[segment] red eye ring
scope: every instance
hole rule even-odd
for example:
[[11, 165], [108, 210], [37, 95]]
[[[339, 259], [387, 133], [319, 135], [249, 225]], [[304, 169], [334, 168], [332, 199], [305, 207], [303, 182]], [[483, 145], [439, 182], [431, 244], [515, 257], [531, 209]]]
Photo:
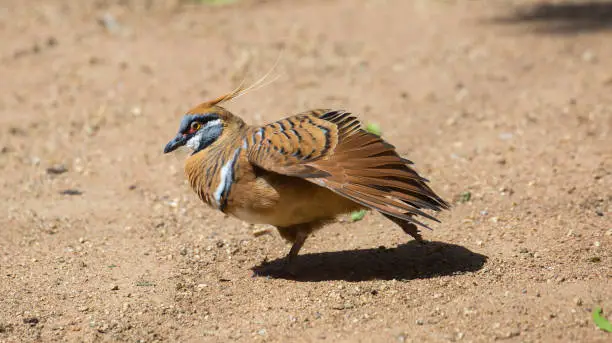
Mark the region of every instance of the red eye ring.
[[201, 123], [197, 122], [195, 122], [195, 121], [191, 123], [190, 127], [190, 131], [193, 132], [198, 131], [201, 127], [202, 126]]

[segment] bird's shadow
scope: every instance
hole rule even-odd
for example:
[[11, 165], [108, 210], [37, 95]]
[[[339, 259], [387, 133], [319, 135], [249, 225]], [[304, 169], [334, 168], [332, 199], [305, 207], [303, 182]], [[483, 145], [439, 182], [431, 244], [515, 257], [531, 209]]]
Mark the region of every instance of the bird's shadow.
[[401, 280], [422, 279], [477, 271], [483, 267], [489, 257], [473, 252], [462, 246], [440, 242], [427, 242], [423, 244], [412, 241], [393, 248], [362, 249], [332, 252], [306, 254], [298, 256], [295, 275], [289, 275], [280, 271], [284, 262], [283, 258], [263, 263], [252, 268], [256, 275], [288, 279], [306, 282], [314, 282], [334, 280], [361, 281], [376, 279], [388, 280], [395, 279]]
[[535, 24], [534, 28], [536, 33], [565, 34], [571, 34], [589, 32], [593, 32], [606, 29], [612, 29], [612, 1], [582, 1], [578, 2], [574, 1], [546, 2], [540, 1], [532, 4], [516, 7], [515, 12], [508, 16], [495, 18], [492, 22], [506, 24], [531, 23]]

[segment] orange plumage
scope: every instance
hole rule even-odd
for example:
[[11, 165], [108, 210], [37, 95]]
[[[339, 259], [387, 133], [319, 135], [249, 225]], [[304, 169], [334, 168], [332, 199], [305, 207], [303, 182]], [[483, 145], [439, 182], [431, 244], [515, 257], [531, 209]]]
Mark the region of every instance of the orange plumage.
[[239, 90], [195, 107], [185, 115], [176, 138], [169, 142], [164, 151], [169, 152], [182, 145], [188, 145], [194, 152], [185, 163], [185, 171], [191, 185], [200, 198], [210, 206], [248, 222], [276, 226], [282, 236], [293, 244], [286, 263], [289, 267], [309, 234], [340, 214], [364, 208], [377, 210], [418, 240], [422, 240], [415, 224], [427, 226], [413, 217], [418, 216], [437, 220], [422, 209], [436, 211], [449, 208], [448, 204], [426, 185], [426, 180], [410, 167], [411, 162], [400, 157], [393, 146], [379, 137], [361, 129], [359, 121], [349, 113], [329, 110], [315, 110], [295, 115], [260, 127], [251, 126], [219, 105], [235, 96]]

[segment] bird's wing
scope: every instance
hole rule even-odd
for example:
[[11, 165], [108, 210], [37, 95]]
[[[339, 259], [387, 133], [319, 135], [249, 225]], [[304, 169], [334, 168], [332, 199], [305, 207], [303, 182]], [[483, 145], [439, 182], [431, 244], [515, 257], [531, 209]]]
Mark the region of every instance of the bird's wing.
[[395, 147], [373, 134], [361, 129], [359, 121], [349, 113], [340, 111], [316, 110], [292, 116], [258, 128], [252, 128], [242, 146], [247, 148], [248, 158], [251, 163], [268, 171], [302, 178], [331, 190], [360, 204], [401, 219], [427, 226], [411, 218], [414, 214], [437, 220], [420, 209], [438, 210], [448, 208], [448, 204], [438, 196], [425, 184], [426, 180], [420, 176], [409, 166], [412, 162], [402, 158], [395, 152]]

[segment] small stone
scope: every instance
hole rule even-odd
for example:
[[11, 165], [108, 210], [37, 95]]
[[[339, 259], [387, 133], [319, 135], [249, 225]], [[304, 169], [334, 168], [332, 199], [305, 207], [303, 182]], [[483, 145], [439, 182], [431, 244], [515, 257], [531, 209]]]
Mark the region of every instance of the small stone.
[[417, 319], [416, 322], [417, 325], [423, 325], [424, 323], [425, 322], [421, 319]]
[[76, 196], [81, 195], [84, 193], [79, 190], [75, 189], [68, 189], [60, 191], [60, 194], [65, 195]]
[[266, 329], [260, 329], [258, 332], [258, 334], [262, 336], [266, 335], [267, 331], [266, 333]]
[[589, 50], [588, 50], [584, 52], [581, 57], [584, 62], [591, 62], [595, 61], [596, 58], [593, 52]]
[[578, 297], [574, 299], [574, 301], [577, 306], [581, 306], [583, 304], [583, 300], [580, 298]]
[[601, 245], [602, 244], [598, 241], [595, 241], [593, 245], [596, 247], [600, 247]]
[[113, 15], [109, 13], [105, 13], [98, 21], [100, 25], [110, 32], [114, 33], [119, 31], [121, 27], [114, 16]]
[[113, 285], [111, 289], [112, 291], [116, 291], [119, 290], [119, 286], [117, 285]]
[[263, 235], [271, 233], [270, 232], [270, 230], [266, 228], [261, 228], [252, 231], [252, 234], [254, 237], [258, 237]]
[[96, 329], [100, 333], [106, 333], [108, 331], [109, 327], [109, 325], [105, 323], [104, 323]]
[[140, 107], [136, 106], [132, 108], [130, 112], [133, 116], [140, 116], [142, 113], [142, 109]]
[[519, 329], [514, 329], [512, 330], [506, 334], [506, 337], [509, 338], [515, 337], [520, 335], [520, 333], [521, 333]]
[[67, 167], [65, 165], [61, 164], [56, 164], [46, 169], [47, 174], [56, 175], [62, 174], [68, 171]]
[[47, 39], [47, 46], [52, 47], [53, 47], [59, 44], [58, 40], [54, 37], [52, 36]]
[[33, 327], [34, 326], [35, 326], [39, 323], [39, 319], [35, 317], [27, 317], [29, 318], [24, 318], [23, 321], [24, 324], [28, 324]]
[[519, 252], [525, 254], [525, 253], [529, 253], [529, 250], [528, 249], [523, 247], [523, 248], [520, 249]]

